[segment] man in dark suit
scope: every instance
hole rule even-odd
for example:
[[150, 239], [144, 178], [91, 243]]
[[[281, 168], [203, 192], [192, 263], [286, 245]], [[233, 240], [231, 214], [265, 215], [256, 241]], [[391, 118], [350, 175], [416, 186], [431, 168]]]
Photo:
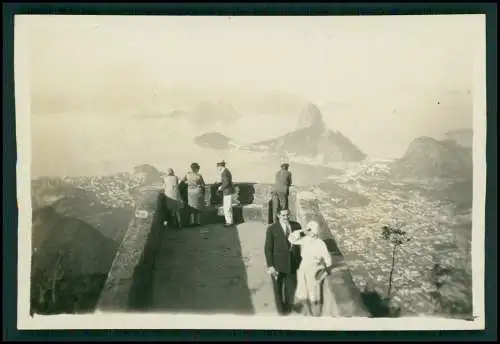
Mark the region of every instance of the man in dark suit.
[[288, 235], [293, 232], [302, 229], [299, 223], [289, 220], [289, 210], [283, 208], [279, 214], [278, 221], [271, 225], [267, 229], [265, 243], [265, 255], [268, 273], [272, 278], [275, 300], [278, 311], [282, 316], [291, 313], [293, 307], [294, 297], [297, 281], [296, 272], [300, 264], [300, 247], [296, 245], [291, 245], [288, 239]]
[[288, 209], [288, 204], [289, 190], [292, 183], [292, 175], [289, 170], [289, 164], [283, 162], [279, 171], [275, 175], [275, 183], [272, 192], [273, 219], [275, 223], [278, 219], [278, 209]]
[[217, 163], [217, 167], [218, 171], [221, 175], [221, 184], [218, 189], [219, 192], [222, 192], [223, 196], [223, 208], [225, 220], [225, 226], [228, 227], [233, 226], [232, 200], [232, 197], [234, 193], [234, 188], [232, 180], [232, 175], [230, 171], [226, 167], [226, 161], [222, 161]]

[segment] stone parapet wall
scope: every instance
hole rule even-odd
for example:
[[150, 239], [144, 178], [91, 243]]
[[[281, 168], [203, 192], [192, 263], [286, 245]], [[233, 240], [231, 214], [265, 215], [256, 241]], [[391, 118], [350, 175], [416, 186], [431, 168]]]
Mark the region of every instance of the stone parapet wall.
[[354, 283], [349, 269], [344, 262], [344, 258], [326, 221], [321, 213], [317, 202], [313, 193], [306, 191], [297, 191], [292, 196], [290, 207], [295, 216], [295, 221], [299, 222], [303, 228], [308, 222], [314, 220], [318, 222], [320, 227], [320, 236], [325, 242], [332, 256], [333, 264], [333, 269], [324, 284], [324, 303], [323, 314], [327, 316], [338, 317], [367, 317], [370, 315], [365, 306], [362, 300], [361, 293]]
[[[98, 311], [121, 312], [144, 308], [147, 304], [150, 293], [148, 289], [153, 272], [155, 258], [162, 229], [162, 209], [164, 198], [160, 185], [153, 185], [139, 191], [136, 203], [136, 214], [130, 223], [112, 264], [96, 307]], [[141, 212], [147, 212], [147, 216], [143, 218]]]
[[[269, 199], [272, 186], [271, 184], [262, 184], [243, 182], [234, 182], [235, 189], [234, 200], [243, 205], [254, 204], [265, 204]], [[222, 194], [217, 192], [217, 188], [220, 184], [209, 184], [206, 186], [205, 199], [207, 205], [218, 205], [222, 204]]]

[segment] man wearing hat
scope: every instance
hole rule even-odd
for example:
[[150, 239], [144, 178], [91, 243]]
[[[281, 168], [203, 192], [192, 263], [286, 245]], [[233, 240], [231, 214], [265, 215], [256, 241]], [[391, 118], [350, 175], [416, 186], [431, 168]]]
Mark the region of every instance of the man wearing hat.
[[275, 222], [277, 221], [278, 209], [288, 209], [288, 205], [289, 189], [292, 183], [292, 175], [289, 170], [289, 163], [282, 163], [279, 171], [275, 175], [275, 182], [272, 193], [273, 220]]
[[223, 196], [223, 208], [225, 220], [225, 226], [228, 227], [233, 225], [232, 200], [232, 196], [234, 192], [234, 187], [232, 181], [232, 175], [230, 171], [226, 167], [226, 161], [221, 161], [217, 163], [217, 169], [221, 176], [221, 184], [218, 189], [218, 192], [222, 192]]

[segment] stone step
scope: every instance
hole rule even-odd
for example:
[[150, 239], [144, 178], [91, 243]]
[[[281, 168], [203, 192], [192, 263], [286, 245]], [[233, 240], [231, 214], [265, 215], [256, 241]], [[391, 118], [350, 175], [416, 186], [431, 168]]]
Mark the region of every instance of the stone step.
[[[233, 219], [235, 224], [239, 223], [253, 221], [265, 222], [267, 218], [267, 214], [264, 214], [264, 210], [262, 206], [254, 204], [244, 206], [240, 205], [233, 205]], [[223, 223], [225, 222], [223, 210], [223, 206], [213, 206], [211, 207], [207, 207], [202, 214], [202, 221], [205, 223]]]
[[[266, 206], [258, 204], [250, 204], [248, 205], [233, 205], [233, 219], [235, 224], [252, 221], [255, 221], [267, 223], [268, 215], [268, 210]], [[222, 205], [213, 205], [211, 206], [206, 206], [202, 212], [201, 217], [202, 223], [209, 224], [224, 223], [225, 221]], [[183, 223], [189, 223], [189, 212], [184, 210], [185, 211], [181, 211], [181, 215]], [[166, 213], [167, 220], [171, 222], [170, 216]]]
[[242, 210], [243, 219], [247, 222], [252, 221], [256, 221], [267, 222], [267, 208], [261, 205], [257, 205], [253, 204], [252, 205], [244, 206]]

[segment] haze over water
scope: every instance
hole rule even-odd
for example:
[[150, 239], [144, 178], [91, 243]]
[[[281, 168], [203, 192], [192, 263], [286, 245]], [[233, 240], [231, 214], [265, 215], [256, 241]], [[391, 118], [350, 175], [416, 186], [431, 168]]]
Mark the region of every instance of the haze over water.
[[[194, 128], [185, 122], [167, 119], [147, 119], [127, 117], [81, 115], [71, 116], [62, 114], [58, 115], [33, 116], [32, 121], [33, 131], [37, 133], [32, 139], [32, 176], [70, 176], [103, 175], [121, 172], [132, 172], [134, 166], [146, 163], [163, 170], [172, 167], [180, 176], [187, 171], [191, 163], [196, 161], [201, 165], [203, 174], [207, 181], [220, 179], [215, 167], [215, 162], [225, 159], [239, 180], [264, 181], [272, 177], [272, 173], [277, 166], [265, 164], [259, 154], [252, 154], [239, 151], [220, 151], [197, 146], [193, 140], [197, 133]], [[281, 134], [281, 128], [270, 129], [266, 134], [263, 130], [251, 137], [259, 139]], [[246, 131], [244, 122], [239, 131]], [[232, 133], [238, 134], [235, 128]]]
[[[32, 102], [31, 114], [33, 175], [99, 175], [131, 170], [133, 166], [148, 163], [163, 169], [171, 166], [181, 175], [193, 161], [199, 162], [207, 178], [216, 178], [215, 161], [226, 158], [235, 174], [245, 179], [268, 174], [274, 169], [262, 164], [256, 156], [240, 152], [221, 152], [197, 147], [192, 138], [203, 132], [217, 131], [244, 144], [282, 135], [295, 128], [298, 111], [273, 116], [255, 111], [254, 102], [271, 94], [284, 94], [317, 104], [328, 127], [340, 131], [370, 157], [400, 157], [414, 138], [425, 135], [438, 136], [449, 130], [471, 128], [474, 62], [474, 49], [481, 16], [452, 16], [328, 17], [207, 17], [31, 16], [26, 43], [29, 51], [30, 92], [32, 99], [48, 99], [75, 104], [74, 109], [54, 114], [40, 102]], [[232, 125], [215, 124], [212, 128], [197, 129], [192, 125], [165, 119], [144, 119], [128, 116], [136, 111], [145, 114], [159, 110], [166, 112], [206, 100], [233, 104], [242, 117]], [[83, 113], [82, 107], [91, 106], [92, 110]]]

